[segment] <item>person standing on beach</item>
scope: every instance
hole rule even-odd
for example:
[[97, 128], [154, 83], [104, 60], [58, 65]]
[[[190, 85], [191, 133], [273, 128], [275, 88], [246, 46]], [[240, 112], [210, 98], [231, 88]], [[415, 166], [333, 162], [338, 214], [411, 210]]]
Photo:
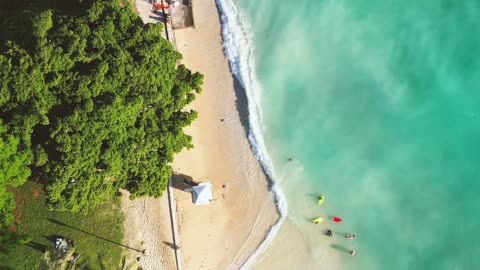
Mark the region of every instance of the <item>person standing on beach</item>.
[[351, 256], [354, 256], [356, 252], [355, 251], [353, 248], [350, 252]]

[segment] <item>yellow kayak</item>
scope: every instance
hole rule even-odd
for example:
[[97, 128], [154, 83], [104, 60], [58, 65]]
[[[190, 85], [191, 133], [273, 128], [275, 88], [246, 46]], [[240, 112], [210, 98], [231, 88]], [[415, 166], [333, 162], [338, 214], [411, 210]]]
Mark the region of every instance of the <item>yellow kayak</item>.
[[323, 221], [323, 218], [322, 217], [318, 217], [314, 219], [313, 222], [315, 224], [317, 224]]
[[323, 195], [322, 194], [319, 198], [318, 203], [320, 205], [323, 203], [326, 197]]

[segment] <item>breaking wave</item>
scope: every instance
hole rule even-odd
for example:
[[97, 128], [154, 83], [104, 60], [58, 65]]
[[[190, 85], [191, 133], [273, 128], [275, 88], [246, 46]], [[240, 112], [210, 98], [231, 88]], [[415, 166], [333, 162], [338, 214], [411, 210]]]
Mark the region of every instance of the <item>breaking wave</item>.
[[252, 34], [246, 19], [238, 10], [231, 0], [216, 0], [221, 19], [223, 43], [224, 52], [230, 64], [231, 69], [234, 75], [238, 80], [245, 91], [248, 99], [249, 123], [248, 139], [251, 145], [254, 155], [261, 164], [264, 170], [272, 181], [272, 190], [280, 216], [278, 222], [271, 227], [261, 244], [242, 265], [240, 269], [248, 269], [255, 261], [259, 254], [265, 251], [269, 244], [277, 233], [286, 216], [288, 209], [283, 193], [275, 182], [275, 172], [272, 160], [269, 156], [265, 145], [262, 121], [261, 106], [261, 92], [262, 88], [256, 77], [253, 50]]

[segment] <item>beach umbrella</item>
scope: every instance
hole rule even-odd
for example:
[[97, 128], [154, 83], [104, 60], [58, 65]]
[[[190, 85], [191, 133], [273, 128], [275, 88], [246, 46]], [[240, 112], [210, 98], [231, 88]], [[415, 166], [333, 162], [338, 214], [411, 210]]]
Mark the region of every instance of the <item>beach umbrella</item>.
[[191, 188], [186, 189], [185, 191], [192, 192], [193, 200], [194, 204], [197, 205], [202, 205], [209, 204], [212, 199], [212, 186], [210, 182], [207, 182], [203, 183], [203, 182], [198, 184], [198, 186], [195, 186]]

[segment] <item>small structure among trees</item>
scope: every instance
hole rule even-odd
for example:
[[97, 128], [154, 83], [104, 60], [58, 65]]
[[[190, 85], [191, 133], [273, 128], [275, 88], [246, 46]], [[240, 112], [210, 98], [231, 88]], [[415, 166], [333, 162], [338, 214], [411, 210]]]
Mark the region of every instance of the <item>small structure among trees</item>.
[[169, 12], [171, 16], [171, 21], [173, 29], [178, 29], [195, 27], [194, 21], [193, 6], [192, 0], [163, 0], [169, 4]]
[[42, 269], [51, 270], [72, 270], [76, 269], [76, 265], [80, 255], [75, 253], [75, 244], [73, 240], [64, 238], [57, 238], [55, 241], [55, 249], [50, 249], [45, 252], [44, 257]]

